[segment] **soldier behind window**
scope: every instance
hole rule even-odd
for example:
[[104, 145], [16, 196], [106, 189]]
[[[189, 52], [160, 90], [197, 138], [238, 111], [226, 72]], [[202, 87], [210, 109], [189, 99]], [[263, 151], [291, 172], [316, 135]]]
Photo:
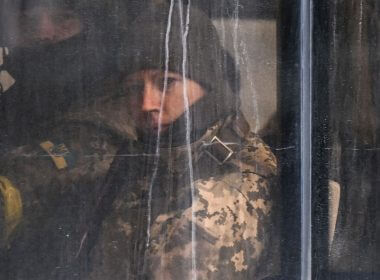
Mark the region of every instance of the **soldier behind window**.
[[170, 7], [152, 8], [139, 16], [125, 36], [127, 42], [119, 60], [123, 90], [120, 95], [129, 98], [129, 106], [125, 109], [130, 111], [137, 130], [137, 141], [126, 143], [113, 162], [96, 209], [89, 232], [84, 236], [90, 249], [90, 279], [191, 279], [194, 275], [199, 279], [260, 279], [271, 274], [275, 268], [276, 243], [274, 234], [276, 203], [275, 199], [277, 166], [276, 159], [266, 144], [252, 132], [239, 110], [240, 104], [238, 93], [231, 90], [228, 77], [237, 73], [221, 46], [215, 28], [207, 17], [198, 10], [177, 3]]

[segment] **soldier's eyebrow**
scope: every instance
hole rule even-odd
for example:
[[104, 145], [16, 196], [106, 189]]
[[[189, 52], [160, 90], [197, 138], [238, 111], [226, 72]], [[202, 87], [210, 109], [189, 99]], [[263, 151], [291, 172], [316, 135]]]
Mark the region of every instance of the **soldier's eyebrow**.
[[160, 71], [160, 72], [154, 75], [153, 78], [156, 79], [160, 79], [162, 80], [166, 78], [169, 79], [178, 81], [182, 81], [183, 79], [182, 75], [179, 74], [175, 72], [168, 72], [166, 76], [164, 71]]

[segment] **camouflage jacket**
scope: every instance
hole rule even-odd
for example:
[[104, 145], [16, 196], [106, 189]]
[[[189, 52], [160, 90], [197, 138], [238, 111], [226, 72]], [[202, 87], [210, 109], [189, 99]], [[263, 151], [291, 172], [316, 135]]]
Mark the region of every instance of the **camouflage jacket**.
[[86, 224], [87, 214], [96, 199], [96, 186], [102, 183], [117, 151], [127, 138], [134, 138], [131, 124], [127, 122], [128, 118], [116, 121], [115, 118], [122, 118], [104, 102], [99, 102], [81, 110], [73, 110], [65, 115], [60, 122], [54, 124], [54, 127], [46, 128], [46, 132], [39, 140], [35, 139], [32, 143], [12, 150], [3, 155], [0, 164], [0, 259], [4, 268], [0, 273], [0, 279], [63, 279], [74, 279], [78, 276], [72, 275], [70, 264], [75, 261], [75, 256], [80, 242], [82, 225]]
[[262, 279], [276, 265], [273, 256], [277, 253], [274, 239], [275, 215], [276, 207], [275, 203], [277, 163], [270, 149], [257, 136], [250, 132], [246, 122], [241, 115], [239, 118], [230, 117], [209, 128], [203, 137], [191, 144], [170, 149], [159, 148], [159, 156], [147, 153], [139, 143], [129, 145], [120, 151], [113, 164], [105, 186], [109, 193], [105, 204], [99, 206], [104, 216], [95, 245], [90, 255], [92, 265], [89, 280], [122, 279], [191, 279], [195, 276], [199, 279]]

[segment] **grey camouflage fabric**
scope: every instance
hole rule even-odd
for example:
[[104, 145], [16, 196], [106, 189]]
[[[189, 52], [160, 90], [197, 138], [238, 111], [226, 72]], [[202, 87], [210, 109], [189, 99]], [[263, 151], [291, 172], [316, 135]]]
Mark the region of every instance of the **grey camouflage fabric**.
[[[125, 112], [118, 111], [114, 104], [108, 100], [98, 99], [80, 110], [73, 109], [64, 116], [61, 121], [46, 129], [47, 133], [40, 140], [36, 139], [28, 145], [22, 146], [10, 151], [4, 155], [0, 164], [0, 236], [1, 240], [0, 253], [0, 261], [5, 269], [0, 272], [0, 279], [78, 279], [70, 264], [76, 261], [75, 256], [80, 246], [81, 231], [87, 222], [87, 214], [91, 211], [96, 199], [97, 186], [102, 183], [114, 158], [122, 143], [129, 139], [134, 139], [133, 126], [128, 122], [129, 118], [122, 116]], [[6, 210], [16, 208], [15, 215]], [[119, 99], [119, 106], [123, 105]]]
[[[276, 182], [277, 166], [276, 159], [269, 148], [261, 139], [251, 132], [242, 130], [240, 125], [247, 126], [245, 119], [240, 115], [237, 117], [230, 117], [209, 128], [203, 137], [191, 144], [191, 164], [188, 157], [188, 146], [160, 149], [158, 158], [153, 154], [145, 153], [143, 148], [138, 142], [121, 150], [115, 160], [105, 187], [109, 188], [119, 186], [111, 207], [102, 206], [107, 212], [101, 227], [97, 242], [91, 253], [92, 266], [89, 280], [148, 279], [198, 279], [261, 279], [276, 271], [278, 249], [277, 216]], [[206, 151], [215, 135], [235, 152], [222, 166], [213, 159], [214, 151]], [[192, 164], [193, 169], [192, 178], [188, 173]]]

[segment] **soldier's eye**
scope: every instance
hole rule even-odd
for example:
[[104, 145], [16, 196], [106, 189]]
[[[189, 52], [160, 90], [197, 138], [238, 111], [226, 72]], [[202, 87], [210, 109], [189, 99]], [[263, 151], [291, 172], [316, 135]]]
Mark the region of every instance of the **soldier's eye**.
[[164, 91], [165, 87], [165, 81], [166, 83], [166, 89], [169, 90], [178, 80], [178, 79], [171, 77], [167, 77], [165, 80], [165, 77], [160, 77], [156, 83], [157, 87], [161, 90], [159, 91]]

